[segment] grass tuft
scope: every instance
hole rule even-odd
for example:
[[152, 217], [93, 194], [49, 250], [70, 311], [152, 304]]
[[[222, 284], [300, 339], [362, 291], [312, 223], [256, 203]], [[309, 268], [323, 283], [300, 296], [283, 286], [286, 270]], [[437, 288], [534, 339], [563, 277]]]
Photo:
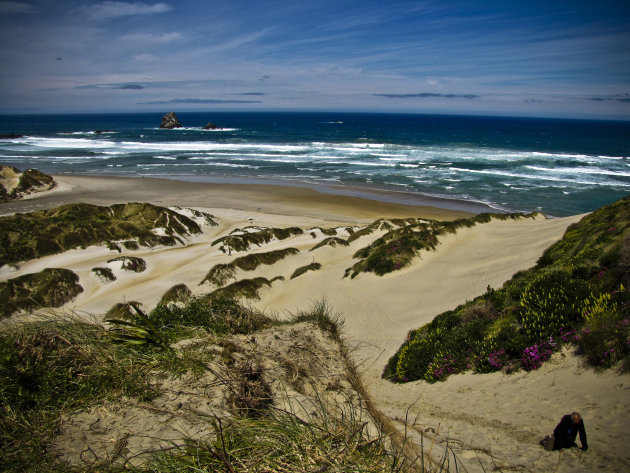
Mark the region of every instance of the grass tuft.
[[290, 279], [294, 279], [304, 274], [309, 271], [315, 271], [319, 270], [323, 267], [320, 263], [314, 262], [307, 265], [297, 268], [293, 273], [290, 278]]

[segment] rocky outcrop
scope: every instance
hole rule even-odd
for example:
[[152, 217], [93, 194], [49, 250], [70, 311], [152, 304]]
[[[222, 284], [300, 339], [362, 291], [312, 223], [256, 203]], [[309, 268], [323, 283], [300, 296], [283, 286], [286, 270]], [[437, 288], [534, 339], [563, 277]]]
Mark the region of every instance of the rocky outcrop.
[[223, 128], [219, 127], [213, 123], [212, 122], [208, 122], [204, 127], [205, 130], [219, 130]]
[[46, 191], [52, 189], [56, 184], [53, 178], [49, 175], [35, 169], [29, 169], [23, 172], [11, 166], [0, 165], [0, 202], [15, 200], [32, 193]]
[[177, 117], [175, 112], [169, 112], [161, 118], [161, 123], [160, 128], [165, 129], [169, 129], [178, 128], [182, 127], [182, 126]]
[[16, 139], [21, 138], [25, 135], [17, 134], [0, 134], [0, 139]]

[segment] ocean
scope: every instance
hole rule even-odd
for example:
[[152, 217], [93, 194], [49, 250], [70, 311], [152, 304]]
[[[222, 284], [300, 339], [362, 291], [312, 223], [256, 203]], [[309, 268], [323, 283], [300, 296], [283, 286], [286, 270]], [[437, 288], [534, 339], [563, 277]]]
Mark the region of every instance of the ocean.
[[[20, 169], [35, 168], [47, 173], [166, 177], [185, 180], [206, 180], [210, 182], [267, 182], [323, 186], [342, 186], [347, 189], [378, 189], [484, 203], [500, 211], [541, 211], [554, 216], [564, 216], [591, 211], [628, 194], [630, 190], [630, 122], [488, 117], [350, 113], [284, 113], [205, 112], [201, 113], [177, 113], [183, 128], [168, 130], [158, 129], [162, 113], [120, 114], [0, 116], [0, 134], [23, 134], [21, 138], [0, 140], [0, 162]], [[202, 127], [210, 121], [224, 129], [206, 132]]]

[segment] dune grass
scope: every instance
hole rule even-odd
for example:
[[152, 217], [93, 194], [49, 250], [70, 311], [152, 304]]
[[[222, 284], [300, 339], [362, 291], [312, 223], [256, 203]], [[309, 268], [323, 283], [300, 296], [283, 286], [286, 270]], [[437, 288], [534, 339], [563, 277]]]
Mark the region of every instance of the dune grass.
[[304, 274], [309, 271], [316, 271], [321, 269], [322, 265], [321, 264], [316, 262], [313, 262], [309, 264], [298, 268], [293, 272], [290, 278], [290, 279], [294, 279]]
[[[79, 248], [120, 240], [136, 240], [142, 246], [167, 245], [174, 245], [182, 242], [181, 237], [201, 233], [201, 229], [195, 221], [170, 209], [146, 203], [116, 204], [108, 207], [81, 203], [64, 205], [58, 208], [0, 217], [0, 266], [62, 252], [70, 249]], [[162, 227], [166, 234], [158, 235], [151, 230]]]
[[268, 243], [274, 239], [279, 240], [284, 240], [293, 236], [303, 234], [303, 230], [297, 227], [283, 228], [272, 228], [246, 227], [246, 228], [234, 230], [231, 234], [219, 238], [211, 242], [213, 246], [219, 244], [223, 252], [228, 252], [229, 250], [239, 252], [249, 250], [253, 245], [260, 246]]
[[111, 269], [106, 267], [96, 267], [90, 270], [104, 282], [111, 282], [116, 280], [116, 277]]
[[348, 241], [338, 237], [327, 237], [312, 247], [309, 251], [313, 251], [326, 246], [336, 247], [337, 246], [349, 246]]
[[188, 301], [192, 297], [192, 293], [188, 287], [184, 284], [178, 284], [173, 286], [163, 294], [160, 300], [160, 304], [165, 305], [171, 303], [180, 303]]
[[121, 269], [128, 271], [138, 272], [136, 273], [144, 272], [146, 269], [146, 262], [142, 258], [129, 256], [122, 256], [107, 260], [107, 263], [120, 262], [121, 264]]
[[354, 253], [353, 257], [359, 260], [351, 267], [346, 269], [345, 275], [354, 278], [362, 272], [372, 272], [380, 276], [409, 266], [422, 250], [432, 251], [437, 247], [439, 236], [454, 232], [463, 227], [471, 227], [479, 223], [487, 223], [494, 219], [501, 220], [525, 218], [533, 218], [536, 214], [489, 214], [485, 213], [469, 218], [445, 222], [412, 218], [406, 219], [378, 220], [351, 235], [346, 241], [350, 242], [379, 230], [387, 232], [367, 246]]
[[236, 270], [239, 269], [246, 271], [252, 271], [263, 265], [272, 265], [286, 257], [298, 254], [299, 250], [295, 248], [287, 248], [263, 253], [253, 253], [236, 258], [229, 263], [221, 263], [214, 266], [211, 269], [200, 283], [201, 284], [208, 282], [218, 287], [224, 286], [229, 280], [234, 278]]
[[276, 276], [270, 280], [263, 277], [258, 277], [250, 279], [246, 279], [240, 280], [215, 290], [211, 294], [216, 297], [224, 297], [240, 299], [252, 299], [256, 300], [260, 299], [259, 290], [265, 287], [271, 287], [273, 283], [278, 280], [284, 280], [284, 277], [280, 276]]
[[630, 284], [630, 198], [625, 198], [609, 206], [599, 209], [568, 228], [563, 238], [545, 251], [535, 267], [517, 274], [499, 290], [489, 288], [485, 294], [455, 309], [436, 316], [432, 322], [410, 332], [406, 341], [385, 367], [384, 376], [396, 382], [423, 379], [430, 382], [442, 380], [452, 374], [470, 369], [480, 373], [502, 370], [536, 369], [564, 344], [574, 344], [595, 367], [606, 368], [622, 361], [627, 368], [630, 364], [630, 293], [627, 289]]
[[0, 319], [7, 317], [18, 311], [30, 311], [41, 308], [50, 307], [58, 307], [71, 300], [84, 290], [79, 284], [79, 278], [75, 273], [67, 269], [55, 268], [47, 268], [37, 273], [28, 274], [18, 277], [0, 283]]

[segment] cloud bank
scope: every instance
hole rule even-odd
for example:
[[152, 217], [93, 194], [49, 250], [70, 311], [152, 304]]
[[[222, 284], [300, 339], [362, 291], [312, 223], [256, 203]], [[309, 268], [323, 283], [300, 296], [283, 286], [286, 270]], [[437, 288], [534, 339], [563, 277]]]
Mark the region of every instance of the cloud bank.
[[424, 93], [400, 94], [394, 93], [390, 93], [372, 94], [375, 96], [397, 99], [425, 98], [448, 98], [446, 99], [461, 98], [471, 100], [480, 98], [480, 96], [475, 94], [450, 94], [436, 93], [422, 92]]
[[160, 101], [138, 102], [137, 105], [152, 105], [175, 104], [243, 104], [262, 103], [258, 100], [231, 100], [209, 99], [199, 99], [187, 98], [185, 99], [173, 99]]
[[168, 12], [172, 10], [172, 7], [164, 3], [160, 3], [150, 4], [139, 2], [105, 1], [90, 8], [90, 16], [94, 19], [110, 19], [120, 17], [138, 15], [145, 15]]

